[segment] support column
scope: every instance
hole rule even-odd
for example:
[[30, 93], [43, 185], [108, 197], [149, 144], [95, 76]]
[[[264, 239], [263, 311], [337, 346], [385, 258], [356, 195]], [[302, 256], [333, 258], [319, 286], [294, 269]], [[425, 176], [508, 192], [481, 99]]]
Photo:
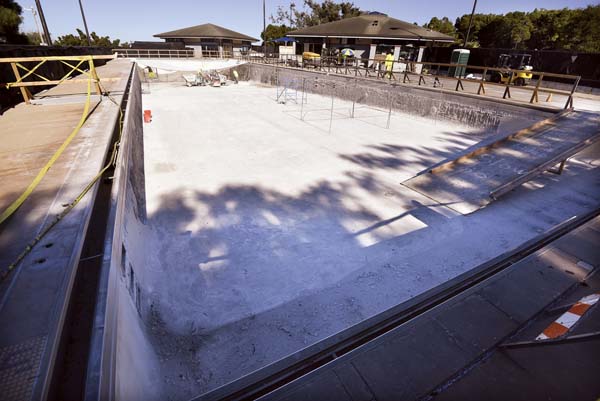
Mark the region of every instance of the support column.
[[401, 71], [401, 64], [398, 62], [400, 54], [401, 49], [401, 45], [395, 45], [394, 48], [393, 56], [395, 61], [393, 70], [396, 71]]
[[376, 51], [377, 45], [375, 44], [371, 44], [370, 47], [369, 54], [368, 59], [369, 57], [368, 67], [371, 67], [373, 64], [373, 59], [374, 59], [376, 55]]
[[303, 43], [303, 52], [309, 52], [309, 43]]
[[[420, 46], [418, 52], [416, 59], [417, 62], [421, 62], [422, 61], [425, 47], [424, 46]], [[422, 70], [422, 64], [419, 64], [415, 65], [415, 72], [420, 74]]]
[[223, 58], [223, 47], [221, 43], [218, 47], [219, 57], [222, 58]]

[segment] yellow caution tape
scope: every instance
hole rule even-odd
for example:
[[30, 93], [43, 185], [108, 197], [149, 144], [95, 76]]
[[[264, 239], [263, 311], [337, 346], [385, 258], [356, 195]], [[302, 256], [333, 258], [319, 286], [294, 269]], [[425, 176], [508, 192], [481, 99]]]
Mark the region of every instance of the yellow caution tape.
[[91, 79], [88, 79], [87, 92], [87, 96], [83, 112], [79, 122], [72, 132], [53, 155], [43, 168], [39, 172], [35, 178], [21, 195], [5, 210], [4, 210], [0, 216], [0, 225], [13, 214], [24, 202], [28, 198], [63, 152], [80, 130], [88, 116], [90, 106], [91, 90]]
[[[116, 166], [118, 155], [118, 151], [122, 135], [123, 123], [124, 114], [119, 104], [108, 94], [109, 100], [119, 107], [119, 131], [118, 140], [114, 143], [112, 152], [109, 161], [84, 188], [80, 193], [60, 214], [56, 216], [54, 220], [40, 231], [40, 232], [26, 247], [19, 255], [11, 265], [6, 269], [0, 273], [0, 283], [4, 280], [32, 250], [35, 245], [41, 241], [44, 236], [70, 212], [93, 187], [96, 183], [110, 167]], [[79, 126], [70, 136], [74, 137], [85, 121], [88, 115], [91, 83], [91, 77], [88, 83], [88, 98], [82, 119]], [[64, 145], [69, 145], [66, 140]], [[63, 151], [59, 149], [61, 153]]]

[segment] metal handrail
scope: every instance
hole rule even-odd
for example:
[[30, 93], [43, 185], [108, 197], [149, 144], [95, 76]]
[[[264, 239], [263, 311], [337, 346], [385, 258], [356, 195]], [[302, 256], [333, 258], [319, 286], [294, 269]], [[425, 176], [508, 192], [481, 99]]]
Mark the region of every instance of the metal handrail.
[[194, 49], [113, 49], [113, 53], [117, 55], [117, 57], [122, 58], [189, 58], [194, 57]]

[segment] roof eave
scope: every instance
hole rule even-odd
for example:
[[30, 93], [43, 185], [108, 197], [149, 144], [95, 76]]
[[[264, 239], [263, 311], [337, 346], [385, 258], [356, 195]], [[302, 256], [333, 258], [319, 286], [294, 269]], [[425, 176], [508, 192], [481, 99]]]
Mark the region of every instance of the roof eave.
[[454, 39], [433, 38], [413, 37], [401, 37], [379, 36], [357, 35], [320, 34], [295, 34], [289, 33], [285, 36], [296, 37], [311, 37], [334, 38], [344, 38], [367, 39], [373, 39], [396, 40], [401, 40], [424, 41], [448, 42], [450, 43], [454, 42]]
[[259, 39], [253, 38], [227, 37], [228, 36], [208, 36], [202, 35], [204, 36], [184, 35], [166, 35], [158, 34], [152, 36], [163, 39], [170, 38], [194, 39], [223, 39], [240, 40], [244, 41], [255, 42], [259, 41]]

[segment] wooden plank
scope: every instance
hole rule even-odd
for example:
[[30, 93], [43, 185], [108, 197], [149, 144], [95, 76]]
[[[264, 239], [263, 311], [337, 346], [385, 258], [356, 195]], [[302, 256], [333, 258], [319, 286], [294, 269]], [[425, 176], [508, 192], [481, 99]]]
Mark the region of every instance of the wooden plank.
[[[10, 83], [10, 87], [18, 87], [23, 88], [21, 87], [38, 86], [50, 86], [59, 84], [61, 81], [59, 80], [53, 80], [51, 81], [32, 81], [16, 83]], [[86, 82], [90, 79], [88, 78], [73, 78], [75, 79], [70, 79], [62, 81], [62, 84]], [[101, 82], [116, 81], [121, 78], [99, 78], [99, 80], [92, 79], [92, 82]]]
[[[20, 90], [26, 104], [29, 104], [30, 102], [29, 94], [26, 88], [21, 87]], [[11, 65], [16, 80], [19, 81], [21, 78], [17, 67], [14, 61]]]
[[95, 60], [106, 60], [115, 59], [116, 55], [97, 55], [75, 56], [57, 56], [35, 57], [28, 57], [6, 58], [0, 58], [0, 63], [28, 62], [51, 61], [58, 61], [62, 60], [69, 61], [76, 61], [87, 60], [91, 58]]

